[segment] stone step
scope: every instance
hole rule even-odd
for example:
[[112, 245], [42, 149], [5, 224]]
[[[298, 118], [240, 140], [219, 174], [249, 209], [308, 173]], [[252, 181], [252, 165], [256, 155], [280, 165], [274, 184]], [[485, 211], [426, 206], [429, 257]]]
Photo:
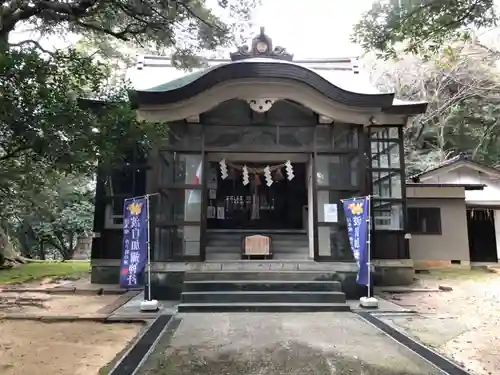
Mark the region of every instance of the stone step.
[[[207, 233], [207, 241], [214, 240], [237, 240], [242, 241], [244, 237], [251, 235], [252, 234], [233, 234], [225, 233], [217, 234]], [[302, 240], [307, 240], [308, 238], [307, 234], [269, 234], [271, 235], [262, 234], [270, 237], [273, 242], [278, 241]]]
[[[307, 238], [302, 238], [298, 239], [289, 239], [285, 240], [271, 241], [271, 246], [274, 247], [280, 246], [283, 247], [292, 247], [297, 246], [304, 247], [308, 247], [309, 242]], [[240, 247], [243, 245], [243, 241], [240, 239], [236, 239], [232, 238], [230, 239], [207, 239], [207, 246], [223, 246]]]
[[305, 292], [289, 291], [250, 291], [218, 292], [183, 292], [181, 295], [181, 303], [235, 303], [345, 303], [346, 299], [345, 294], [341, 292], [323, 292], [309, 291]]
[[[207, 247], [236, 248], [242, 249], [243, 243], [240, 241], [235, 241], [231, 242], [225, 241], [219, 241], [215, 242], [207, 241]], [[300, 247], [309, 248], [309, 245], [307, 241], [291, 241], [287, 243], [283, 242], [272, 242], [271, 245], [272, 248], [282, 247], [283, 248], [287, 248]]]
[[182, 303], [178, 305], [178, 312], [312, 312], [327, 311], [346, 312], [351, 311], [350, 306], [344, 303], [210, 303], [212, 304], [204, 303]]
[[[263, 280], [290, 281], [336, 281], [333, 277], [337, 276], [335, 270], [327, 271], [323, 270], [317, 271], [293, 271], [289, 270], [269, 271], [264, 270], [260, 271], [250, 271], [242, 269], [243, 270], [227, 271], [221, 271], [217, 270], [213, 271], [204, 271], [186, 272], [184, 276], [184, 281], [225, 280], [239, 280], [237, 281], [254, 280], [259, 281]], [[263, 267], [268, 264], [262, 264]], [[250, 264], [244, 264], [248, 266]]]
[[[216, 246], [208, 245], [205, 250], [206, 253], [236, 253], [241, 255], [242, 251], [242, 248], [235, 245], [229, 246]], [[286, 247], [276, 246], [272, 246], [271, 250], [273, 253], [280, 252], [300, 253], [304, 253], [309, 254], [309, 246], [294, 246]]]
[[[309, 261], [309, 253], [305, 251], [299, 252], [286, 252], [288, 251], [273, 251], [272, 260], [300, 261]], [[226, 252], [222, 252], [217, 251], [213, 252], [206, 252], [206, 258], [211, 261], [221, 261], [219, 262], [228, 261], [235, 261], [242, 260], [241, 251], [235, 252], [236, 251]]]
[[255, 234], [270, 235], [302, 235], [307, 234], [307, 229], [207, 229], [207, 234], [212, 235], [230, 234], [231, 235], [251, 235]]
[[226, 291], [333, 291], [342, 292], [341, 283], [337, 281], [309, 281], [267, 280], [210, 280], [188, 281], [183, 282], [183, 292], [200, 292], [211, 291], [215, 292]]

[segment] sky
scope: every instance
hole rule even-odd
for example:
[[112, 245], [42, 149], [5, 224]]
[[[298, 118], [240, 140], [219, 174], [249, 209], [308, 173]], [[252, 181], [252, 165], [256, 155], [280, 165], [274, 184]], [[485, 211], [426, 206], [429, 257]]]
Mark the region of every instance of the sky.
[[360, 55], [363, 50], [349, 41], [353, 26], [361, 17], [362, 13], [370, 8], [373, 0], [263, 0], [263, 5], [253, 14], [253, 22], [256, 26], [256, 32], [260, 26], [265, 27], [266, 34], [273, 39], [273, 45], [279, 45], [285, 48], [297, 58], [330, 57], [343, 57]]
[[[253, 34], [258, 33], [261, 26], [265, 28], [266, 34], [272, 38], [274, 44], [285, 48], [297, 58], [334, 57], [347, 57], [360, 55], [362, 51], [359, 47], [352, 44], [349, 40], [353, 25], [359, 20], [363, 12], [371, 6], [372, 0], [262, 0], [262, 5], [255, 10], [252, 19], [254, 26]], [[74, 35], [68, 35], [64, 37], [56, 37], [40, 40], [41, 44], [46, 48], [61, 48], [75, 43], [79, 38]], [[28, 38], [39, 39], [35, 36], [19, 32], [12, 36], [12, 43]]]

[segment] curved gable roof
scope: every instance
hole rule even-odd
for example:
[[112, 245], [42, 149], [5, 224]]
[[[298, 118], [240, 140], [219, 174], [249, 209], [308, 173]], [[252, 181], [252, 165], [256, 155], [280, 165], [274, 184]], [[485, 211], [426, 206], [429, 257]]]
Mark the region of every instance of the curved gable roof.
[[[329, 60], [318, 61], [313, 68], [303, 64], [268, 58], [250, 58], [237, 61], [221, 61], [217, 64], [160, 84], [150, 88], [136, 89], [130, 94], [134, 103], [140, 105], [155, 105], [176, 103], [193, 97], [223, 82], [246, 79], [279, 79], [296, 81], [310, 87], [335, 102], [348, 106], [367, 108], [379, 108], [388, 113], [416, 114], [425, 112], [428, 103], [401, 102], [394, 98], [394, 93], [382, 93], [374, 88], [356, 72], [349, 68], [345, 68], [345, 61], [350, 63], [351, 59], [336, 59], [344, 64], [344, 68], [333, 67], [324, 63]], [[151, 64], [149, 69], [143, 69], [154, 75], [154, 80], [158, 81], [159, 71], [153, 72], [160, 67], [165, 67], [165, 65]], [[156, 61], [162, 59], [155, 57]]]

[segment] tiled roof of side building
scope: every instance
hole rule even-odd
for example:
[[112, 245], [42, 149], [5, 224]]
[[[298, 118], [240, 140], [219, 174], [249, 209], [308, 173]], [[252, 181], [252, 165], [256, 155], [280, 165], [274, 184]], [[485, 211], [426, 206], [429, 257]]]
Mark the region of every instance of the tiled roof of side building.
[[421, 172], [411, 176], [408, 176], [408, 181], [418, 182], [422, 176], [448, 166], [454, 165], [460, 163], [465, 163], [469, 165], [473, 165], [480, 168], [485, 169], [489, 171], [489, 173], [500, 173], [500, 171], [496, 168], [484, 165], [480, 163], [473, 161], [470, 155], [464, 152], [462, 152], [457, 155], [440, 163], [429, 168]]

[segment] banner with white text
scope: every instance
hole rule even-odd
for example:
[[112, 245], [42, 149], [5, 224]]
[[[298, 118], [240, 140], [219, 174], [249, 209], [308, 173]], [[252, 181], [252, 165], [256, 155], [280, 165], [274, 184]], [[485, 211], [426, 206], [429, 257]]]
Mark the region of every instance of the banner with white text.
[[369, 279], [368, 252], [367, 239], [369, 227], [368, 206], [370, 202], [368, 197], [361, 198], [357, 198], [347, 199], [342, 201], [344, 208], [347, 225], [348, 235], [352, 252], [356, 261], [358, 266], [357, 283], [363, 285], [368, 285]]
[[120, 287], [125, 288], [131, 288], [143, 286], [145, 268], [147, 260], [147, 245], [148, 240], [147, 235], [147, 229], [148, 221], [147, 212], [148, 198], [137, 198], [125, 199], [124, 204], [123, 233], [122, 252], [122, 256], [120, 272]]

